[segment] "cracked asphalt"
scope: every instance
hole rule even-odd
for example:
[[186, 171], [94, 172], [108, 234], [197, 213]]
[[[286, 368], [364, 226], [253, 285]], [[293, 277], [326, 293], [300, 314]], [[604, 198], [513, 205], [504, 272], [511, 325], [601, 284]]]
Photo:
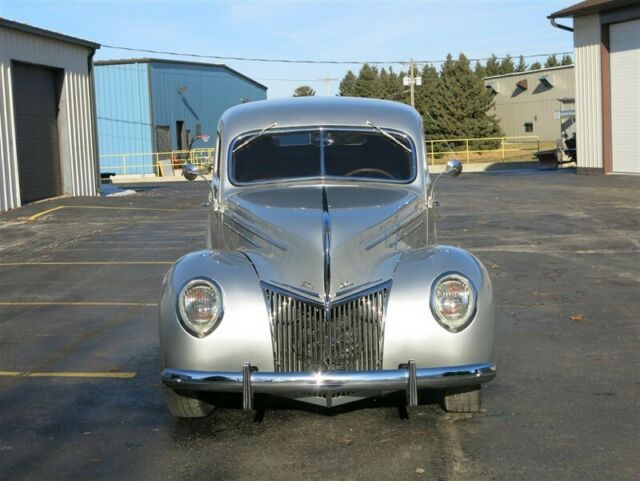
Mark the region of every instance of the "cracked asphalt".
[[[392, 396], [329, 412], [267, 399], [257, 420], [237, 409], [223, 407], [204, 420], [174, 421], [164, 406], [159, 379], [159, 353], [155, 306], [162, 277], [173, 260], [204, 245], [205, 208], [199, 207], [207, 192], [205, 183], [140, 184], [136, 196], [120, 198], [62, 198], [0, 214], [0, 480], [130, 479], [307, 480], [640, 480], [640, 323], [640, 176], [576, 176], [568, 169], [557, 171], [465, 175], [439, 182], [439, 242], [468, 248], [488, 266], [497, 297], [498, 323], [495, 359], [499, 375], [483, 389], [484, 411], [477, 415], [447, 415], [434, 401], [401, 417], [400, 399]], [[77, 377], [86, 372], [102, 373], [104, 377]]]

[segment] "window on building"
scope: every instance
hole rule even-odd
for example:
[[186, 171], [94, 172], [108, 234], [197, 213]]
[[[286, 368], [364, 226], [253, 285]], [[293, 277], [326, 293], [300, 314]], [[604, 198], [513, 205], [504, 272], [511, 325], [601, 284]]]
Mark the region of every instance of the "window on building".
[[525, 123], [524, 124], [524, 131], [528, 133], [533, 132], [533, 123], [531, 122], [527, 122]]

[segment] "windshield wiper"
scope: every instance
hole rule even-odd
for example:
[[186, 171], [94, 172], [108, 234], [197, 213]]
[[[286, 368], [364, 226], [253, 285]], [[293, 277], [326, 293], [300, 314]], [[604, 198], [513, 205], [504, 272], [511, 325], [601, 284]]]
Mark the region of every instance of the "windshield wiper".
[[274, 122], [264, 128], [254, 135], [250, 137], [240, 144], [233, 149], [232, 154], [233, 154], [261, 136], [267, 131], [272, 128], [278, 125], [278, 121], [274, 121]]
[[400, 146], [408, 152], [410, 153], [412, 152], [410, 148], [409, 148], [392, 135], [380, 127], [371, 122], [372, 121], [366, 120], [366, 124], [376, 129], [377, 130], [386, 137], [388, 138]]

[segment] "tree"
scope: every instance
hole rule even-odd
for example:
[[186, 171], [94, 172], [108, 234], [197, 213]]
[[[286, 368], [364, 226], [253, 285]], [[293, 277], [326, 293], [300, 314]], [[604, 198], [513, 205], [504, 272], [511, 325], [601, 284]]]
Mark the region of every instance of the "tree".
[[485, 87], [483, 82], [471, 69], [469, 60], [461, 53], [456, 61], [449, 53], [446, 60], [442, 66], [434, 103], [431, 114], [437, 126], [439, 135], [444, 138], [473, 138], [496, 137], [502, 135], [495, 115], [489, 113], [494, 103], [493, 95]]
[[481, 61], [476, 61], [475, 67], [474, 68], [474, 72], [479, 78], [483, 78], [487, 76], [485, 67], [479, 62]]
[[367, 64], [364, 64], [361, 69], [355, 83], [354, 90], [354, 96], [370, 98], [380, 98], [381, 94], [382, 94], [379, 79], [379, 75], [377, 69]]
[[485, 72], [486, 76], [494, 76], [500, 74], [500, 63], [496, 55], [492, 54], [490, 58], [487, 61], [485, 65]]
[[[439, 75], [435, 67], [427, 64], [423, 66], [422, 70], [419, 74], [422, 78], [422, 85], [416, 87], [415, 102], [415, 107], [421, 115], [423, 119], [423, 126], [426, 138], [441, 138], [440, 129], [438, 124], [434, 117], [435, 113], [439, 108], [437, 104], [439, 100], [438, 94], [440, 81]], [[409, 103], [408, 94], [404, 93], [404, 102]]]
[[345, 75], [339, 85], [339, 96], [355, 96], [355, 86], [357, 78], [350, 69]]
[[536, 61], [529, 66], [529, 71], [538, 70], [542, 68], [542, 65], [538, 62]]
[[306, 85], [303, 85], [296, 88], [293, 93], [293, 97], [302, 97], [315, 96], [315, 90], [313, 90], [310, 86]]
[[555, 54], [548, 56], [544, 66], [546, 68], [556, 67], [560, 65]]
[[515, 66], [512, 57], [508, 54], [501, 60], [499, 68], [500, 74], [504, 74], [513, 73], [515, 70]]
[[560, 63], [564, 66], [568, 65], [572, 65], [573, 63], [572, 57], [568, 54], [564, 54], [562, 58]]
[[527, 69], [527, 65], [525, 61], [524, 56], [520, 55], [518, 64], [515, 69], [516, 72], [525, 72]]

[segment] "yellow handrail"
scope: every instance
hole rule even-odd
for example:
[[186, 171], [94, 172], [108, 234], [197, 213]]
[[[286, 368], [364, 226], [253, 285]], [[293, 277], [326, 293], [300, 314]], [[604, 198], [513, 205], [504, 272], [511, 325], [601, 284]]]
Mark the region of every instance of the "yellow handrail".
[[100, 173], [113, 173], [117, 175], [150, 175], [161, 176], [160, 160], [170, 160], [172, 166], [180, 166], [185, 160], [199, 167], [204, 167], [212, 165], [214, 157], [214, 148], [198, 148], [190, 151], [184, 150], [178, 150], [166, 152], [146, 152], [136, 153], [100, 154]]
[[[427, 156], [431, 164], [435, 164], [436, 157], [445, 157], [453, 155], [460, 156], [464, 155], [467, 163], [471, 163], [473, 155], [475, 161], [490, 161], [486, 154], [497, 154], [501, 161], [506, 161], [508, 156], [514, 158], [526, 156], [534, 151], [540, 152], [540, 137], [531, 135], [529, 136], [515, 136], [472, 138], [436, 139], [430, 139], [426, 141], [427, 147]], [[470, 148], [470, 143], [489, 142], [495, 144], [495, 148]], [[457, 144], [463, 144], [461, 149], [456, 149]], [[532, 144], [536, 146], [533, 148], [526, 148]], [[436, 151], [436, 147], [442, 146], [444, 146]]]

